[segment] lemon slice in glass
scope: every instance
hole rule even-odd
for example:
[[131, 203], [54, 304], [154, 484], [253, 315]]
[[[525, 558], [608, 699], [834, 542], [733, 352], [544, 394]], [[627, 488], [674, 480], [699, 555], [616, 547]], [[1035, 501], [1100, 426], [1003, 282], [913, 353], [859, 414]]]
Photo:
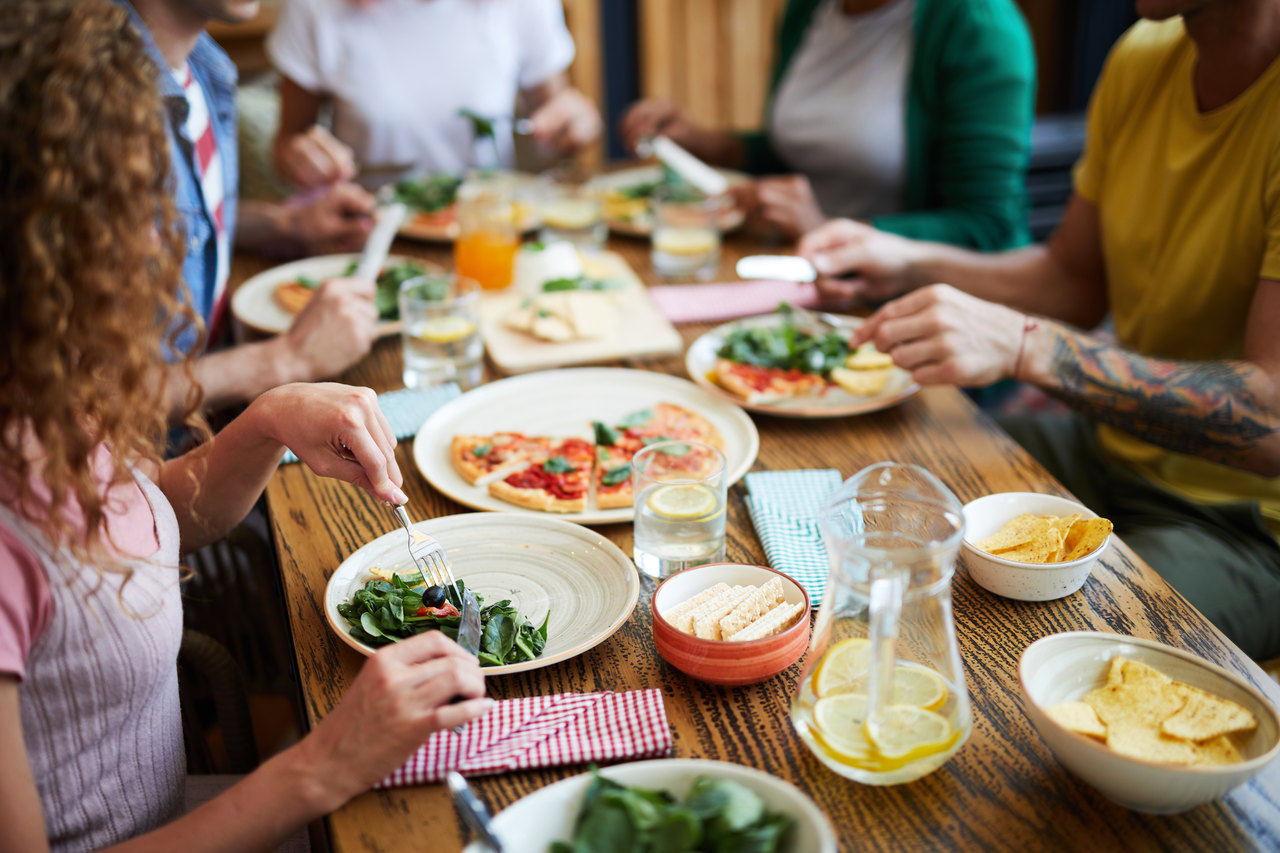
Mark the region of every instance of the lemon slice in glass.
[[890, 705], [880, 713], [874, 723], [868, 720], [864, 726], [868, 740], [885, 759], [901, 759], [908, 762], [945, 750], [955, 741], [955, 732], [948, 720], [936, 713], [918, 707], [902, 705]]
[[456, 315], [447, 315], [438, 317], [428, 318], [416, 331], [416, 336], [421, 339], [433, 343], [450, 343], [468, 337], [476, 331], [476, 326], [471, 320], [465, 317]]
[[647, 506], [654, 513], [663, 518], [677, 520], [700, 519], [716, 513], [718, 506], [717, 494], [706, 486], [698, 484], [675, 484], [657, 487], [647, 497]]
[[849, 638], [839, 642], [830, 648], [819, 663], [812, 680], [814, 693], [820, 697], [828, 696], [844, 692], [866, 692], [865, 686], [855, 689], [864, 684], [870, 661], [870, 641], [865, 638]]
[[692, 256], [701, 255], [714, 251], [717, 245], [717, 235], [711, 229], [690, 227], [661, 228], [653, 237], [654, 245], [658, 251], [673, 255], [684, 256]]

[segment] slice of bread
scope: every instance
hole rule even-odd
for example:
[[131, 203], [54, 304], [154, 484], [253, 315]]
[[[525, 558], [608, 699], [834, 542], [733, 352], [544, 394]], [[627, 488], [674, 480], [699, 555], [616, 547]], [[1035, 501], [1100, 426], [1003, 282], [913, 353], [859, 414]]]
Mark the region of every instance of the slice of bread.
[[739, 603], [737, 607], [719, 622], [720, 634], [716, 639], [722, 639], [736, 633], [762, 617], [777, 605], [783, 602], [785, 597], [784, 588], [781, 578], [774, 577], [759, 588], [752, 594]]
[[758, 639], [771, 636], [780, 633], [792, 624], [795, 618], [803, 609], [803, 603], [783, 603], [776, 606], [763, 616], [741, 630], [725, 638], [730, 642], [738, 642]]

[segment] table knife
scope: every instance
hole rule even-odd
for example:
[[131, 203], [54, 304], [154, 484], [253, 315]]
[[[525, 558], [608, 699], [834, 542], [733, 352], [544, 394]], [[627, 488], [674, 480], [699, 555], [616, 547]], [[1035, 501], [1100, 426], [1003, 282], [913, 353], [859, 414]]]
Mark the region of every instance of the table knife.
[[463, 585], [460, 596], [461, 602], [459, 627], [456, 641], [467, 653], [478, 656], [479, 651], [481, 627], [480, 622], [480, 607], [472, 590]]
[[470, 829], [478, 836], [480, 843], [495, 853], [503, 853], [503, 846], [491, 829], [491, 819], [483, 802], [471, 789], [463, 776], [456, 771], [448, 771], [447, 780], [456, 810]]
[[652, 142], [652, 153], [664, 164], [690, 184], [708, 196], [720, 196], [728, 190], [728, 182], [724, 176], [667, 137], [658, 135]]
[[817, 277], [816, 270], [809, 261], [802, 257], [782, 255], [751, 255], [740, 258], [736, 263], [735, 270], [741, 279], [759, 279], [804, 282], [814, 282]]
[[385, 262], [397, 230], [407, 214], [407, 208], [402, 204], [397, 203], [380, 207], [376, 214], [377, 220], [367, 240], [353, 277], [375, 279]]

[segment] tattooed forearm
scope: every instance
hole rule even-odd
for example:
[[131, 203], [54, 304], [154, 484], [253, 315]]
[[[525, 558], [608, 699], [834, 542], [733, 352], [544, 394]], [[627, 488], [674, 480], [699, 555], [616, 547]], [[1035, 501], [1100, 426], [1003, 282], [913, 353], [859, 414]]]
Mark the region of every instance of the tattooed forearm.
[[1051, 369], [1055, 382], [1049, 391], [1088, 416], [1164, 448], [1240, 467], [1253, 468], [1244, 459], [1280, 432], [1272, 381], [1260, 367], [1241, 361], [1182, 362], [1148, 358], [1062, 330], [1055, 330]]

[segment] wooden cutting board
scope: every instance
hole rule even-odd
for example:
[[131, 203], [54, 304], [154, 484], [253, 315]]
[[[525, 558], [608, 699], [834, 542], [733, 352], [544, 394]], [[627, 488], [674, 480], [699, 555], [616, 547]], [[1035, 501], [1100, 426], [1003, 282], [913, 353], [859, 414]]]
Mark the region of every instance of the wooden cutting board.
[[572, 365], [584, 365], [624, 359], [639, 359], [672, 355], [682, 351], [682, 339], [674, 327], [660, 312], [648, 296], [642, 282], [622, 257], [612, 251], [583, 256], [584, 271], [592, 278], [612, 280], [622, 283], [622, 288], [609, 292], [617, 301], [619, 321], [610, 335], [601, 338], [563, 342], [549, 342], [507, 327], [503, 319], [518, 308], [527, 295], [508, 292], [485, 294], [480, 305], [480, 331], [487, 353], [497, 369], [506, 374], [516, 374]]

